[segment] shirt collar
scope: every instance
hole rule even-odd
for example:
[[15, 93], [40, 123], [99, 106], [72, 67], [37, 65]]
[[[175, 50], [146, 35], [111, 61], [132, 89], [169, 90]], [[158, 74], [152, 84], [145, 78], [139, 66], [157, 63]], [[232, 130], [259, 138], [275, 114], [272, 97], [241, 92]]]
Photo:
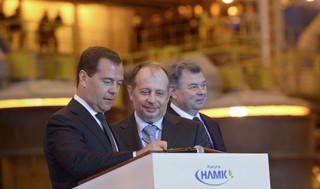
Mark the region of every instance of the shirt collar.
[[97, 120], [95, 115], [98, 113], [99, 112], [97, 112], [91, 108], [89, 104], [84, 100], [76, 94], [75, 93], [74, 98], [76, 101], [77, 101], [86, 108], [93, 117]]
[[[135, 110], [134, 114], [137, 125], [138, 131], [141, 132], [142, 132], [142, 131], [144, 128], [145, 127], [149, 125], [150, 125], [150, 124], [144, 121], [140, 118], [138, 116], [136, 113], [136, 112]], [[157, 121], [151, 124], [154, 125], [161, 131], [162, 131], [162, 125], [163, 117]]]
[[177, 114], [184, 118], [190, 119], [194, 119], [192, 118], [197, 117], [201, 120], [201, 118], [199, 112], [195, 115], [197, 116], [193, 116], [189, 114], [177, 106], [171, 102], [170, 105], [170, 106], [173, 110], [177, 112]]

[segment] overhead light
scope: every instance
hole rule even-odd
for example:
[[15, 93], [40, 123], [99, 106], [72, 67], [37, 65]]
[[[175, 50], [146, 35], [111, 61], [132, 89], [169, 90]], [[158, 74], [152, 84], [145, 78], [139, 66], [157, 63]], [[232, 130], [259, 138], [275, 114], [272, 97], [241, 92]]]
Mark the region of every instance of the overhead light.
[[198, 4], [194, 6], [194, 13], [196, 17], [200, 17], [202, 15], [203, 11], [203, 9], [201, 5]]
[[212, 16], [219, 16], [221, 9], [219, 4], [215, 2], [213, 2], [210, 6], [210, 12]]
[[229, 16], [236, 16], [238, 13], [239, 12], [237, 7], [236, 6], [232, 6], [230, 7], [229, 7], [227, 11]]
[[233, 0], [222, 0], [223, 3], [229, 4], [233, 2]]

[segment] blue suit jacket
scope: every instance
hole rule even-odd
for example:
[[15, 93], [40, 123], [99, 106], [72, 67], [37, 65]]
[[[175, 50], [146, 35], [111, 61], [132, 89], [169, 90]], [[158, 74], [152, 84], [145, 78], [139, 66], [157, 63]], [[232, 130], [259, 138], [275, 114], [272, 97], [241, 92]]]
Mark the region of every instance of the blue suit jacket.
[[[202, 119], [207, 127], [209, 133], [213, 141], [214, 145], [214, 149], [217, 150], [225, 152], [226, 150], [221, 132], [218, 122], [211, 118], [205, 115], [200, 113], [200, 115]], [[178, 116], [180, 115], [172, 109], [169, 104], [167, 111], [168, 113]]]
[[[76, 186], [78, 181], [104, 170], [128, 159], [132, 158], [132, 152], [112, 152], [112, 147], [106, 135], [92, 116], [80, 103], [73, 99], [72, 99], [66, 108], [64, 108], [52, 115], [47, 124], [47, 126], [44, 141], [44, 151], [49, 170], [52, 187], [58, 189], [71, 188]], [[120, 145], [117, 135], [113, 132], [118, 145]]]

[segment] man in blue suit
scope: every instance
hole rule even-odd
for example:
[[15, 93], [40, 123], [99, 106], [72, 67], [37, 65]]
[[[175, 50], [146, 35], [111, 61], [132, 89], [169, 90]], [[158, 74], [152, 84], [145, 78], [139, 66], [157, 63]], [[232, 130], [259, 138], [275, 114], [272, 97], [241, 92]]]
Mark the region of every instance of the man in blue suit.
[[102, 47], [90, 47], [82, 53], [77, 70], [77, 90], [75, 95], [68, 105], [51, 116], [47, 124], [44, 142], [44, 151], [48, 166], [53, 189], [58, 189], [71, 188], [76, 186], [77, 182], [103, 170], [150, 150], [155, 151], [161, 151], [167, 147], [166, 142], [162, 141], [153, 142], [140, 151], [125, 151], [119, 152], [121, 144], [117, 135], [110, 127], [103, 114], [111, 108], [118, 93], [120, 85], [123, 83], [123, 68], [120, 57], [112, 50]]
[[206, 81], [200, 67], [196, 64], [188, 60], [181, 60], [176, 64], [171, 67], [170, 74], [170, 85], [171, 95], [170, 100], [171, 102], [166, 112], [189, 119], [192, 119], [200, 122], [206, 131], [207, 138], [210, 142], [210, 148], [221, 151], [226, 151], [222, 136], [219, 125], [215, 120], [203, 114], [199, 113], [199, 110], [203, 108], [207, 98], [207, 90]]

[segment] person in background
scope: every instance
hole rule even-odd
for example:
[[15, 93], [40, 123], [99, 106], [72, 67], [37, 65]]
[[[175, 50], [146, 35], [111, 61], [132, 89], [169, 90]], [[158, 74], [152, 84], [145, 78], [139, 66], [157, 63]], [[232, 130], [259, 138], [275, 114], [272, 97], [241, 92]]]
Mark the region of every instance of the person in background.
[[62, 18], [60, 12], [61, 11], [58, 11], [56, 16], [54, 20], [53, 19], [52, 27], [51, 36], [53, 44], [54, 50], [54, 52], [58, 52], [58, 40], [57, 35], [56, 33], [58, 29], [62, 26], [63, 26], [63, 23]]
[[167, 144], [163, 141], [156, 141], [151, 143], [144, 148], [138, 151], [121, 151], [121, 144], [116, 133], [110, 128], [104, 114], [106, 111], [110, 110], [119, 91], [119, 88], [123, 82], [123, 67], [120, 58], [117, 53], [107, 48], [101, 47], [90, 47], [83, 52], [78, 63], [77, 74], [77, 88], [76, 93], [67, 106], [52, 115], [47, 124], [44, 140], [44, 151], [48, 166], [51, 181], [53, 189], [57, 189], [72, 188], [76, 186], [77, 182], [90, 176], [131, 158], [142, 154], [150, 150], [155, 151], [161, 151], [167, 148]]
[[9, 31], [10, 32], [9, 35], [10, 36], [9, 39], [12, 46], [13, 40], [16, 36], [18, 43], [18, 48], [20, 48], [20, 49], [24, 47], [25, 33], [23, 29], [23, 21], [21, 15], [21, 10], [20, 6], [15, 9], [15, 13], [11, 16], [8, 17]]
[[207, 97], [207, 90], [206, 81], [201, 69], [198, 65], [188, 60], [181, 60], [176, 64], [172, 65], [170, 72], [170, 78], [171, 82], [170, 87], [171, 93], [170, 104], [167, 111], [168, 113], [197, 121], [201, 123], [206, 132], [206, 136], [210, 142], [210, 148], [221, 151], [226, 151], [223, 139], [218, 122], [211, 118], [198, 112], [204, 107]]
[[39, 48], [39, 52], [45, 52], [45, 51], [49, 52], [50, 50], [50, 38], [52, 31], [51, 24], [48, 16], [48, 12], [49, 11], [45, 10], [39, 24], [38, 29], [38, 36]]

